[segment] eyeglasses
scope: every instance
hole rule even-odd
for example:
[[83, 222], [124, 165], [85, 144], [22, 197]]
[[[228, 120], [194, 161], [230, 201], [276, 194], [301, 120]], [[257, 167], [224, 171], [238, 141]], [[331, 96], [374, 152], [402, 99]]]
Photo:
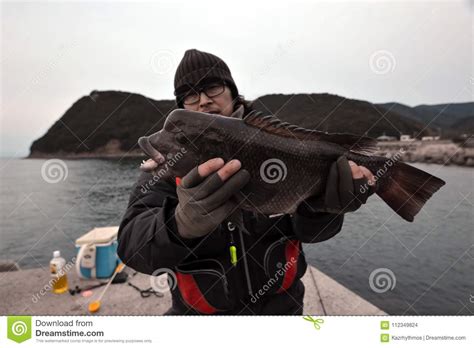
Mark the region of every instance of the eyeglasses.
[[225, 91], [225, 83], [213, 83], [215, 84], [210, 84], [203, 86], [199, 88], [194, 88], [183, 96], [182, 99], [184, 105], [192, 105], [197, 103], [200, 101], [201, 93], [203, 92], [209, 98], [215, 97], [221, 94]]

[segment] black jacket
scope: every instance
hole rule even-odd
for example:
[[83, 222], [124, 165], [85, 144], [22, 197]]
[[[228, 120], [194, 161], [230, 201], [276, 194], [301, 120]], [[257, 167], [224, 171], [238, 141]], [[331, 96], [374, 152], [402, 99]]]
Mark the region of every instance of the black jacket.
[[[307, 266], [300, 243], [314, 243], [329, 239], [341, 230], [344, 217], [326, 213], [310, 214], [300, 206], [294, 215], [287, 214], [271, 217], [246, 211], [243, 212], [244, 223], [250, 235], [245, 234], [226, 220], [215, 230], [206, 236], [195, 239], [184, 239], [178, 234], [173, 212], [178, 203], [175, 183], [171, 181], [154, 181], [152, 174], [142, 173], [134, 187], [118, 233], [118, 255], [125, 264], [140, 272], [155, 275], [168, 271], [173, 303], [169, 314], [302, 314], [304, 287], [300, 279], [305, 273]], [[229, 247], [232, 242], [236, 246], [238, 261], [236, 266], [231, 265]]]

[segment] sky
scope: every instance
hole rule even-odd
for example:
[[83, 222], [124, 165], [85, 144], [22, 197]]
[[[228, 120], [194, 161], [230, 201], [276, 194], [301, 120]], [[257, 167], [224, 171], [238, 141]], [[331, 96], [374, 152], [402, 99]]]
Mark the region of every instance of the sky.
[[175, 70], [186, 49], [194, 48], [215, 54], [227, 63], [240, 92], [248, 99], [271, 93], [327, 93], [378, 103], [394, 101], [409, 105], [449, 103], [472, 101], [474, 80], [473, 63], [473, 1], [255, 1], [223, 2], [223, 1], [193, 1], [115, 2], [109, 1], [1, 2], [1, 53], [0, 156], [26, 156], [33, 141], [43, 135], [76, 100], [94, 90], [117, 90], [138, 93], [154, 99], [172, 99]]

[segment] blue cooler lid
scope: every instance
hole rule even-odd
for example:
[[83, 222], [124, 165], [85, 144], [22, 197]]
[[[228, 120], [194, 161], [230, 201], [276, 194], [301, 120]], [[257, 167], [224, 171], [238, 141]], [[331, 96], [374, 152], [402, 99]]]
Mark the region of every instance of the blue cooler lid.
[[109, 243], [117, 239], [117, 237], [119, 226], [110, 226], [104, 227], [95, 228], [80, 237], [76, 241], [76, 245], [91, 244], [104, 244]]

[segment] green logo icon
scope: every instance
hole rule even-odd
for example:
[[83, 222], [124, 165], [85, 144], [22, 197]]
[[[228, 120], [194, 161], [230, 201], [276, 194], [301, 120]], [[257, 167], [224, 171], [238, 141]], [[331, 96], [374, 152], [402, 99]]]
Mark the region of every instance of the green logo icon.
[[309, 321], [313, 323], [315, 329], [319, 330], [321, 328], [321, 324], [325, 323], [324, 322], [324, 320], [320, 318], [318, 318], [316, 319], [308, 315], [308, 316], [303, 317], [303, 319]]
[[31, 316], [9, 316], [7, 319], [8, 330], [7, 333], [7, 338], [18, 343], [21, 343], [31, 338]]
[[381, 321], [380, 324], [381, 329], [384, 330], [388, 330], [390, 325], [389, 326], [389, 321]]
[[381, 342], [384, 343], [388, 343], [390, 339], [390, 338], [389, 334], [381, 334], [380, 339]]

